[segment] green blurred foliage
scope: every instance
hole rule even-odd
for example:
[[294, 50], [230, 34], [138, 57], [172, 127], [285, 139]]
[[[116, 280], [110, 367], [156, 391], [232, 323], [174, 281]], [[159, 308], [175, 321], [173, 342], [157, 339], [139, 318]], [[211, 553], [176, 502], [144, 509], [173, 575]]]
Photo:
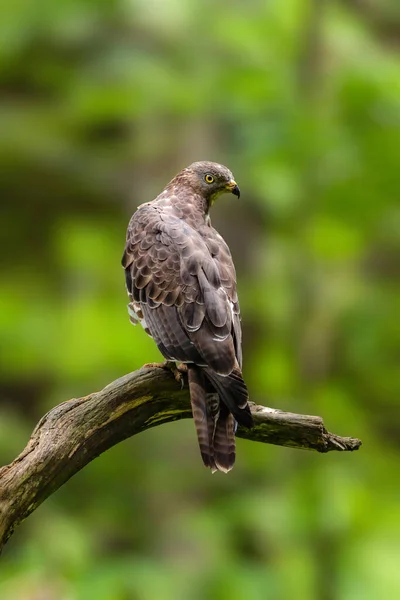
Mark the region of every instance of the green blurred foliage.
[[400, 596], [399, 392], [400, 158], [400, 18], [397, 1], [250, 0], [246, 2], [185, 0], [42, 0], [13, 0], [0, 8], [0, 131], [0, 164], [2, 249], [0, 287], [0, 459], [5, 465], [22, 449], [38, 417], [58, 402], [94, 391], [120, 375], [161, 357], [150, 338], [128, 323], [121, 259], [127, 222], [136, 205], [153, 198], [176, 172], [194, 160], [209, 159], [229, 165], [243, 190], [240, 202], [224, 196], [215, 208], [213, 221], [231, 246], [237, 268], [244, 332], [245, 375], [253, 399], [284, 409], [322, 415], [329, 429], [364, 439], [359, 453], [319, 455], [239, 441], [237, 467], [228, 477], [212, 475], [201, 466], [192, 422], [176, 423], [147, 432], [108, 451], [71, 480], [20, 527], [4, 551], [0, 568], [1, 600], [231, 600], [272, 598], [276, 600], [394, 600]]

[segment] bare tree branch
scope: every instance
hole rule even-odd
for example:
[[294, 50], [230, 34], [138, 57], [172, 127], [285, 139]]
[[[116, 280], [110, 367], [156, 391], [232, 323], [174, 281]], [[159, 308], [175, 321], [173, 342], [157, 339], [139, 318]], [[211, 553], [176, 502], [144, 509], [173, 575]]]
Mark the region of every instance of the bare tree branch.
[[[140, 432], [163, 423], [191, 417], [190, 401], [187, 387], [178, 382], [171, 371], [165, 368], [146, 366], [113, 382], [100, 391], [84, 397], [63, 402], [48, 412], [37, 424], [25, 449], [12, 463], [0, 469], [0, 550], [11, 535], [15, 527], [70, 478], [92, 460], [117, 443]], [[254, 441], [326, 452], [333, 450], [350, 451], [358, 449], [362, 443], [359, 439], [339, 437], [326, 431], [321, 417], [293, 414], [252, 404], [251, 408], [256, 426], [250, 430], [239, 427], [237, 436]]]

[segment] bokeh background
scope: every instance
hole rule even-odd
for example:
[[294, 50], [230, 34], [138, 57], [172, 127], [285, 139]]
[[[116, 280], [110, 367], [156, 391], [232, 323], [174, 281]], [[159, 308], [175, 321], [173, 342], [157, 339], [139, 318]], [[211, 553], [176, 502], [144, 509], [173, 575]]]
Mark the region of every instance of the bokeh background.
[[1, 258], [0, 289], [0, 460], [6, 465], [22, 450], [39, 416], [59, 402], [97, 390], [117, 377], [161, 356], [141, 329], [129, 326], [121, 260], [127, 223], [136, 205], [153, 198], [176, 172], [194, 160], [209, 159], [229, 165], [241, 187], [241, 200], [224, 195], [215, 208], [212, 221], [230, 244], [237, 268], [244, 332], [244, 372], [253, 400], [286, 410], [322, 415], [330, 431], [362, 438], [364, 444], [358, 453], [321, 455], [238, 440], [238, 464], [229, 476], [212, 475], [202, 467], [191, 421], [159, 427], [112, 448], [73, 478], [20, 526], [5, 549], [0, 562], [0, 596], [2, 600], [264, 600], [393, 600], [400, 597], [399, 373], [400, 301], [398, 290], [400, 271], [400, 17], [398, 0], [220, 0], [216, 2], [195, 0], [16, 0], [0, 4]]

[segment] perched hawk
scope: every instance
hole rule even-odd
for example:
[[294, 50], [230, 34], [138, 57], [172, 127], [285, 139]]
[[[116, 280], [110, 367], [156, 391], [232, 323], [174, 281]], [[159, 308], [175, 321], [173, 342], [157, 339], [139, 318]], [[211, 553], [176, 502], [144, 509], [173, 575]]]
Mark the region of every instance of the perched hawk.
[[248, 428], [253, 424], [248, 402], [248, 392], [241, 373], [242, 360], [240, 312], [236, 288], [235, 270], [229, 248], [221, 236], [211, 225], [209, 211], [216, 198], [224, 192], [230, 192], [240, 197], [239, 189], [230, 170], [223, 166], [212, 162], [196, 162], [176, 175], [156, 199], [140, 206], [131, 218], [128, 228], [126, 246], [122, 261], [125, 272], [129, 301], [128, 309], [132, 323], [140, 322], [166, 359], [187, 364], [192, 411], [202, 458], [205, 465], [213, 470], [227, 472], [234, 466], [236, 421]]

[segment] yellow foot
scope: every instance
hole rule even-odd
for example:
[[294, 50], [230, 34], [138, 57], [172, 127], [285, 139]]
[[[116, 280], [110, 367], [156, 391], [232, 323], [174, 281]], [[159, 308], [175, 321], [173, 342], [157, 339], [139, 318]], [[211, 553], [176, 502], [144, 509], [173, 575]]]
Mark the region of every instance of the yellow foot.
[[166, 362], [166, 361], [162, 362], [158, 362], [160, 363], [155, 362], [151, 363], [147, 363], [143, 365], [143, 368], [165, 368]]
[[166, 360], [166, 361], [159, 363], [153, 362], [155, 363], [148, 363], [142, 366], [145, 368], [161, 368], [166, 369], [172, 372], [176, 381], [181, 384], [181, 389], [183, 389], [185, 382], [185, 376], [187, 376], [187, 368], [186, 364], [182, 363], [178, 363], [171, 361]]
[[173, 374], [176, 381], [181, 384], [181, 389], [183, 389], [185, 382], [185, 377], [187, 374], [187, 366], [183, 363], [176, 363], [173, 361], [167, 361], [161, 366], [164, 368], [170, 370]]

